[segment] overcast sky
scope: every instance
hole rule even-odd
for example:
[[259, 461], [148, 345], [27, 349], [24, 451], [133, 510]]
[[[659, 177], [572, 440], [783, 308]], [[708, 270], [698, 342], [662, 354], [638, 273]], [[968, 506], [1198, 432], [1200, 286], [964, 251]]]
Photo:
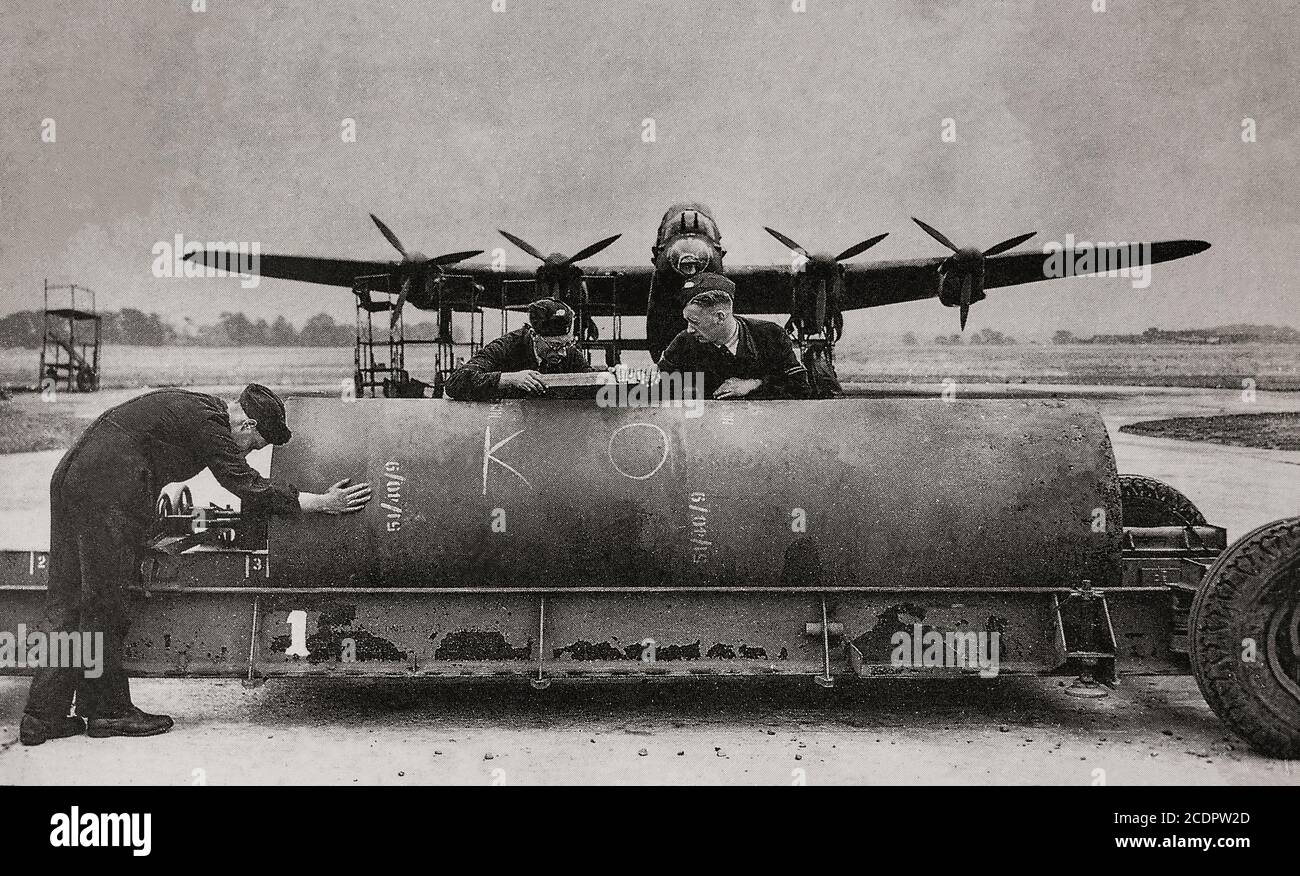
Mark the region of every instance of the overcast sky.
[[[1299, 325], [1300, 139], [1297, 135], [1300, 21], [1293, 2], [1109, 0], [1100, 14], [1089, 0], [986, 2], [808, 0], [801, 14], [786, 0], [559, 2], [468, 0], [461, 2], [245, 2], [206, 0], [206, 12], [191, 11], [191, 0], [0, 1], [0, 314], [39, 306], [42, 277], [91, 285], [106, 308], [136, 307], [181, 323], [212, 321], [223, 309], [301, 321], [318, 311], [352, 320], [348, 291], [268, 279], [251, 291], [234, 279], [155, 279], [151, 246], [162, 240], [258, 241], [263, 251], [388, 259], [395, 254], [366, 217], [374, 211], [412, 248], [428, 253], [504, 246], [512, 264], [529, 261], [493, 232], [506, 227], [544, 250], [571, 251], [608, 234], [624, 233], [595, 263], [644, 264], [659, 216], [671, 201], [688, 196], [713, 205], [731, 265], [786, 262], [785, 251], [760, 228], [771, 224], [813, 249], [837, 250], [884, 230], [892, 235], [868, 255], [886, 260], [943, 253], [907, 217], [917, 215], [963, 244], [984, 246], [1031, 229], [1044, 241], [1198, 238], [1213, 242], [1209, 252], [1158, 268], [1150, 288], [1134, 290], [1126, 279], [1066, 280], [995, 292], [973, 311], [971, 327], [993, 326], [1013, 334], [1122, 331], [1248, 321]], [[933, 300], [851, 314], [849, 331], [956, 331], [957, 317]], [[42, 120], [55, 120], [57, 142], [41, 143]], [[1258, 142], [1241, 142], [1245, 117], [1255, 119]], [[941, 142], [944, 118], [955, 119], [957, 143]], [[344, 118], [356, 119], [356, 143], [340, 138]], [[642, 142], [645, 118], [655, 119], [655, 143]]]

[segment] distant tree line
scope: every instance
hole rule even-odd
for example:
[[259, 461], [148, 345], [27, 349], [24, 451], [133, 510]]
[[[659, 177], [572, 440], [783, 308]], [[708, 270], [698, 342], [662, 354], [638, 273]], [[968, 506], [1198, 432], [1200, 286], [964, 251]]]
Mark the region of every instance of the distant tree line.
[[[170, 343], [177, 343], [177, 330], [160, 319], [158, 313], [145, 313], [132, 308], [124, 308], [119, 311], [100, 311], [104, 343], [123, 343], [138, 344], [143, 347], [160, 347]], [[0, 318], [0, 347], [39, 347], [44, 322], [41, 311], [19, 311]], [[59, 329], [67, 324], [61, 319], [51, 323]]]
[[[157, 346], [174, 343], [177, 333], [173, 327], [165, 323], [155, 314], [146, 314], [138, 310], [128, 308], [120, 311], [101, 312], [103, 342]], [[21, 311], [0, 318], [0, 347], [21, 348], [35, 348], [40, 346], [43, 327], [42, 311]], [[60, 327], [67, 324], [57, 320], [54, 325]]]
[[[1067, 330], [1057, 330], [1052, 337], [1052, 344], [1220, 344], [1253, 343], [1300, 344], [1300, 330], [1287, 326], [1236, 324], [1204, 329], [1168, 330], [1151, 327], [1139, 334], [1100, 334], [1082, 338]], [[931, 343], [936, 346], [1007, 346], [1017, 344], [1016, 339], [992, 328], [984, 328], [968, 336], [957, 333], [936, 336]], [[921, 342], [915, 331], [907, 331], [900, 336], [903, 346], [918, 346]]]
[[[325, 313], [309, 317], [299, 330], [282, 315], [269, 323], [264, 319], [251, 320], [241, 312], [223, 312], [215, 324], [197, 326], [188, 322], [182, 331], [156, 314], [127, 307], [117, 311], [101, 311], [103, 340], [107, 344], [146, 346], [196, 346], [219, 347], [265, 346], [352, 346], [356, 329], [350, 322], [341, 324]], [[1287, 326], [1237, 324], [1205, 329], [1167, 330], [1151, 327], [1139, 334], [1100, 334], [1084, 338], [1065, 330], [1057, 330], [1052, 337], [1053, 344], [1224, 344], [1258, 342], [1300, 344], [1300, 330]], [[0, 347], [36, 349], [41, 345], [42, 311], [20, 311], [0, 318]], [[936, 336], [931, 343], [938, 346], [986, 345], [1005, 346], [1017, 344], [1016, 339], [990, 327], [966, 336], [957, 333]], [[431, 320], [406, 324], [405, 336], [413, 341], [434, 339], [437, 328]], [[468, 340], [467, 325], [453, 324], [453, 335], [458, 344]], [[902, 343], [907, 347], [921, 344], [915, 332], [909, 331], [902, 334]], [[375, 323], [377, 341], [386, 327], [386, 316], [380, 314]]]
[[1235, 324], [1205, 329], [1167, 330], [1151, 327], [1139, 334], [1098, 334], [1087, 338], [1079, 337], [1068, 331], [1060, 330], [1054, 333], [1052, 340], [1054, 344], [1227, 344], [1261, 342], [1285, 344], [1300, 344], [1300, 330], [1287, 326]]
[[[107, 344], [147, 346], [195, 346], [218, 347], [267, 346], [350, 346], [354, 343], [355, 327], [352, 323], [340, 324], [327, 314], [318, 314], [307, 319], [302, 328], [297, 330], [283, 315], [269, 323], [264, 319], [251, 320], [241, 312], [223, 312], [215, 324], [198, 326], [188, 325], [183, 332], [157, 315], [126, 307], [118, 311], [101, 311], [103, 342]], [[21, 311], [0, 318], [0, 347], [34, 349], [40, 347], [43, 325], [42, 311]], [[436, 332], [435, 324], [426, 321], [407, 325], [405, 334], [408, 339], [432, 339]], [[387, 315], [376, 320], [376, 340], [386, 327]], [[458, 341], [463, 341], [464, 327], [455, 324], [453, 333]]]
[[[1007, 346], [1017, 344], [1014, 338], [994, 329], [986, 327], [969, 336], [969, 345]], [[966, 342], [962, 334], [954, 333], [946, 336], [941, 335], [934, 338], [933, 344], [937, 346], [961, 346]], [[909, 330], [902, 335], [902, 343], [906, 346], [916, 346], [920, 343], [917, 335]]]

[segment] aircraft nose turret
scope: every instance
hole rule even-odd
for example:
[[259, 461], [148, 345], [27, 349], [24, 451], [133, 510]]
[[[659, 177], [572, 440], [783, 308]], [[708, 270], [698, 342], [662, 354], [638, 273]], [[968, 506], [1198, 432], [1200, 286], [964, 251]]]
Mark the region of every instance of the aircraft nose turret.
[[663, 257], [669, 267], [682, 277], [689, 277], [708, 270], [717, 270], [713, 265], [717, 254], [712, 245], [707, 241], [698, 237], [687, 237], [675, 241], [663, 252]]

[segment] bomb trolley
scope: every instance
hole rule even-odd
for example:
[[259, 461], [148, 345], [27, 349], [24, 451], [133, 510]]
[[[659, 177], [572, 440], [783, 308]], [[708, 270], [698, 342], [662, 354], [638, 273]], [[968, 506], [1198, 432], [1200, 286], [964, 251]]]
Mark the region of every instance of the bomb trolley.
[[[541, 689], [568, 680], [798, 675], [827, 687], [843, 680], [948, 676], [1063, 675], [1084, 695], [1129, 675], [1193, 673], [1215, 714], [1259, 750], [1278, 757], [1300, 757], [1300, 518], [1263, 526], [1232, 544], [1175, 490], [1149, 478], [1117, 475], [1105, 428], [1090, 407], [1065, 401], [848, 399], [832, 402], [708, 403], [697, 418], [674, 408], [599, 408], [584, 402], [522, 401], [490, 405], [404, 400], [294, 399], [289, 404], [296, 440], [275, 450], [271, 472], [312, 490], [314, 472], [344, 472], [374, 484], [376, 497], [362, 513], [338, 518], [258, 521], [223, 508], [193, 509], [183, 494], [166, 497], [134, 597], [127, 656], [133, 675], [242, 677], [363, 676], [515, 679]], [[0, 553], [0, 630], [40, 617], [46, 555], [40, 552]]]

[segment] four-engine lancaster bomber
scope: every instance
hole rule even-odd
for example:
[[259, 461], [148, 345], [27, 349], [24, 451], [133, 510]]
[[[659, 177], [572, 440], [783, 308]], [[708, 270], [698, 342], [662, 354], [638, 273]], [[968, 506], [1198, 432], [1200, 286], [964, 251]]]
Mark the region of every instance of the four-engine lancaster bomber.
[[[560, 679], [802, 675], [825, 687], [844, 679], [1020, 674], [1081, 676], [1076, 691], [1087, 696], [1127, 674], [1192, 672], [1216, 715], [1263, 753], [1300, 758], [1300, 603], [1294, 583], [1300, 548], [1300, 519], [1261, 526], [1233, 544], [1183, 494], [1153, 479], [1119, 474], [1105, 425], [1093, 406], [1070, 399], [905, 399], [709, 402], [692, 416], [668, 407], [601, 406], [583, 402], [510, 400], [492, 405], [291, 398], [286, 411], [295, 438], [272, 453], [271, 476], [305, 490], [326, 489], [337, 474], [375, 486], [379, 500], [340, 518], [274, 520], [215, 507], [195, 510], [186, 492], [164, 494], [135, 597], [140, 609], [123, 650], [132, 670], [158, 675], [357, 675], [526, 678], [539, 690]], [[580, 264], [616, 240], [609, 236], [572, 254], [545, 254], [514, 234], [501, 233], [542, 264], [534, 270], [461, 264], [470, 250], [432, 258], [409, 252], [382, 222], [374, 220], [403, 258], [381, 263], [266, 254], [256, 266], [260, 275], [352, 287], [362, 314], [388, 313], [391, 339], [407, 304], [439, 313], [439, 343], [450, 347], [451, 313], [510, 309], [545, 295], [571, 304], [584, 342], [618, 358], [620, 315], [647, 316], [647, 348], [654, 356], [679, 327], [684, 281], [704, 271], [729, 274], [743, 313], [785, 313], [806, 354], [829, 355], [843, 330], [843, 311], [935, 297], [966, 315], [987, 289], [1122, 268], [1133, 270], [1205, 250], [1197, 240], [1131, 245], [1046, 247], [1043, 252], [1010, 252], [1033, 235], [1020, 234], [986, 249], [962, 248], [925, 223], [916, 223], [952, 254], [906, 261], [851, 263], [886, 236], [878, 233], [835, 254], [814, 255], [782, 232], [766, 229], [797, 256], [790, 267], [725, 267], [721, 234], [710, 210], [684, 202], [664, 214], [647, 267], [587, 269]], [[0, 551], [0, 628], [36, 619], [49, 555]], [[614, 338], [600, 339], [594, 317], [613, 317]], [[222, 256], [211, 249], [191, 256], [209, 266]]]
[[[558, 253], [547, 255], [520, 237], [502, 230], [503, 237], [541, 263], [535, 269], [464, 262], [483, 251], [464, 251], [431, 258], [409, 252], [381, 220], [370, 217], [403, 257], [400, 261], [368, 261], [309, 256], [261, 255], [254, 268], [261, 276], [352, 288], [371, 307], [369, 295], [381, 280], [384, 291], [394, 290], [392, 301], [378, 305], [390, 311], [394, 329], [406, 304], [439, 314], [439, 336], [450, 339], [450, 319], [453, 312], [479, 313], [484, 308], [517, 309], [540, 297], [557, 297], [575, 307], [584, 347], [603, 346], [612, 364], [625, 349], [647, 349], [655, 360], [682, 327], [682, 285], [690, 276], [707, 271], [727, 274], [737, 286], [736, 312], [744, 314], [789, 314], [788, 328], [805, 349], [829, 353], [843, 332], [843, 312], [938, 297], [944, 306], [959, 308], [963, 330], [971, 305], [985, 299], [985, 290], [1035, 282], [1056, 277], [1146, 270], [1150, 265], [1195, 254], [1210, 247], [1206, 241], [1190, 240], [1048, 247], [1041, 251], [1008, 252], [1034, 235], [1020, 234], [984, 250], [959, 247], [925, 222], [913, 221], [953, 253], [906, 260], [849, 263], [888, 236], [882, 232], [834, 254], [811, 252], [778, 230], [765, 229], [793, 253], [789, 265], [725, 266], [721, 232], [711, 210], [699, 202], [679, 202], [668, 208], [656, 232], [649, 265], [584, 267], [580, 263], [602, 251], [622, 235], [606, 237], [569, 256]], [[617, 316], [646, 316], [645, 341], [621, 338]], [[199, 250], [186, 257], [213, 268], [226, 264], [221, 250]], [[615, 337], [601, 340], [593, 316], [615, 317]]]

